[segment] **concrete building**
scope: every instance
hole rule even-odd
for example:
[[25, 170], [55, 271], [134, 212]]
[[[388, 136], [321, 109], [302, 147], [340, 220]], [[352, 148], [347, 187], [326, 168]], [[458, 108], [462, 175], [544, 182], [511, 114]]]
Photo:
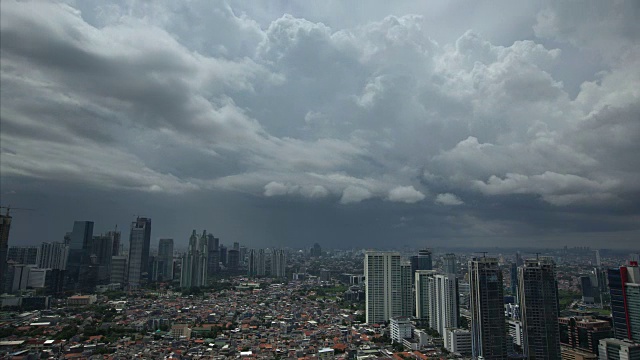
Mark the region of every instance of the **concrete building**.
[[591, 353], [597, 356], [599, 341], [603, 339], [613, 337], [613, 332], [609, 321], [596, 319], [592, 317], [562, 317], [558, 319], [559, 327], [559, 337], [561, 345], [569, 349], [576, 349], [585, 352]]
[[549, 258], [527, 259], [524, 265], [518, 268], [519, 299], [520, 299], [524, 338], [523, 353], [530, 358], [556, 360], [561, 359], [558, 322], [559, 306], [558, 291], [555, 266], [554, 262]]
[[9, 235], [11, 222], [12, 218], [9, 214], [9, 209], [5, 215], [0, 214], [0, 293], [4, 292], [3, 289], [6, 280], [8, 268], [7, 262], [8, 250]]
[[446, 345], [445, 347], [449, 352], [454, 353], [458, 353], [462, 355], [471, 355], [472, 349], [472, 344], [471, 333], [469, 330], [456, 328], [450, 328], [445, 330], [444, 336]]
[[220, 256], [219, 247], [220, 245], [219, 238], [217, 238], [212, 234], [208, 234], [207, 239], [208, 243], [207, 244], [208, 255], [207, 258], [208, 276], [210, 277], [220, 272]]
[[391, 339], [395, 342], [402, 343], [403, 339], [410, 338], [412, 337], [413, 330], [413, 326], [411, 323], [411, 318], [407, 316], [397, 316], [391, 318], [390, 321]]
[[413, 284], [412, 283], [412, 273], [411, 271], [412, 267], [410, 262], [402, 262], [400, 267], [401, 275], [401, 316], [405, 316], [410, 317], [413, 315], [414, 308]]
[[272, 251], [271, 268], [271, 276], [277, 278], [286, 278], [286, 254], [284, 250], [280, 249], [275, 249]]
[[503, 289], [503, 275], [496, 258], [484, 257], [475, 257], [469, 263], [470, 299], [470, 308], [472, 316], [471, 326], [472, 340], [472, 356], [476, 358], [480, 357], [484, 359], [507, 360], [506, 327], [503, 303], [504, 294]]
[[418, 255], [410, 256], [411, 267], [412, 281], [416, 280], [415, 279], [415, 272], [418, 270], [433, 270], [432, 253], [430, 249], [423, 249], [418, 251]]
[[119, 284], [124, 287], [128, 278], [127, 275], [128, 266], [127, 265], [127, 256], [112, 256], [112, 261], [110, 279], [110, 283]]
[[608, 339], [603, 339], [599, 341], [599, 360], [640, 360], [640, 344], [639, 344], [624, 340], [610, 338]]
[[430, 318], [434, 318], [435, 314], [429, 312], [435, 310], [435, 307], [429, 305], [435, 301], [435, 283], [433, 280], [438, 271], [430, 270], [418, 270], [415, 274], [415, 316], [418, 322], [425, 325], [429, 324]]
[[517, 320], [507, 320], [508, 333], [512, 338], [514, 346], [516, 344], [518, 348], [522, 348], [524, 341], [523, 336], [523, 330], [522, 323]]
[[401, 255], [397, 252], [366, 251], [364, 261], [365, 281], [366, 303], [366, 322], [369, 324], [382, 323], [388, 321], [393, 317], [400, 316], [402, 310], [401, 281]]
[[457, 262], [455, 254], [451, 253], [447, 253], [443, 258], [443, 270], [444, 274], [457, 274]]

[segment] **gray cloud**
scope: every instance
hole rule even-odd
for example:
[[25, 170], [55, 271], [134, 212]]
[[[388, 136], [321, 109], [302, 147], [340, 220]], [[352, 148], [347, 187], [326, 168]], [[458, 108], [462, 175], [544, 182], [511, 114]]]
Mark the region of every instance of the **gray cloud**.
[[[640, 183], [638, 156], [640, 66], [635, 3], [623, 1], [605, 9], [591, 2], [578, 17], [571, 4], [524, 5], [478, 3], [473, 11], [487, 15], [479, 19], [461, 1], [444, 4], [373, 4], [371, 9], [348, 9], [355, 17], [343, 19], [330, 10], [352, 6], [338, 3], [250, 6], [245, 2], [180, 4], [169, 1], [148, 3], [108, 2], [47, 3], [5, 1], [1, 3], [1, 170], [3, 184], [15, 202], [48, 183], [73, 184], [85, 197], [93, 191], [134, 194], [151, 207], [164, 196], [190, 198], [194, 208], [217, 199], [265, 227], [259, 233], [269, 239], [285, 236], [292, 245], [305, 228], [313, 232], [313, 220], [322, 216], [335, 222], [335, 236], [353, 239], [355, 234], [372, 232], [364, 224], [385, 215], [389, 220], [377, 224], [401, 233], [377, 232], [406, 238], [409, 243], [430, 237], [437, 242], [483, 236], [550, 237], [539, 228], [553, 223], [554, 236], [565, 232], [577, 239], [584, 223], [584, 232], [600, 231], [628, 245], [627, 232], [636, 232]], [[593, 54], [601, 68], [579, 78], [580, 72], [561, 73], [581, 51]], [[293, 214], [305, 224], [288, 223], [292, 230], [273, 230], [260, 212], [247, 210], [253, 207], [280, 214]], [[496, 5], [520, 21], [502, 22], [489, 17]], [[251, 234], [225, 229], [248, 242]], [[516, 220], [514, 208], [531, 211]], [[581, 85], [568, 90], [566, 82]], [[599, 217], [602, 227], [592, 224]]]

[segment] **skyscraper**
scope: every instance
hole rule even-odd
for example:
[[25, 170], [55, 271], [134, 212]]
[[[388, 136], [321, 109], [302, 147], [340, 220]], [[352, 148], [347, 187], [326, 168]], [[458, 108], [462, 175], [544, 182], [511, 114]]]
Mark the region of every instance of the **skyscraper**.
[[207, 284], [207, 276], [208, 268], [207, 264], [208, 256], [208, 238], [205, 230], [200, 238], [196, 235], [196, 231], [194, 229], [189, 241], [189, 245], [188, 252], [183, 255], [182, 262], [180, 286], [184, 288], [197, 287], [203, 286]]
[[280, 249], [275, 249], [272, 251], [271, 270], [271, 276], [277, 278], [284, 278], [286, 275], [286, 254], [284, 250]]
[[518, 268], [519, 294], [524, 335], [523, 349], [525, 356], [531, 359], [561, 359], [559, 326], [558, 322], [559, 308], [559, 303], [555, 264], [551, 259], [547, 258], [527, 259], [524, 265]]
[[428, 249], [423, 249], [419, 250], [418, 254], [410, 257], [411, 266], [412, 280], [413, 282], [415, 279], [415, 274], [416, 270], [433, 270], [432, 259], [432, 252]]
[[84, 290], [90, 288], [93, 282], [89, 267], [90, 263], [90, 254], [94, 223], [91, 221], [75, 221], [70, 235], [69, 252], [67, 259], [66, 274], [65, 288], [69, 289]]
[[400, 266], [401, 276], [401, 309], [400, 314], [401, 316], [410, 317], [413, 315], [414, 306], [413, 303], [414, 300], [412, 282], [412, 275], [411, 271], [412, 267], [410, 262], [405, 262], [403, 261]]
[[107, 231], [106, 236], [112, 237], [112, 256], [118, 256], [120, 255], [121, 247], [121, 232], [117, 230], [112, 230], [114, 231]]
[[8, 267], [7, 269], [8, 244], [10, 227], [12, 218], [7, 210], [6, 215], [0, 214], [0, 292], [3, 292], [3, 288], [6, 280]]
[[131, 288], [137, 288], [145, 280], [148, 273], [148, 267], [151, 230], [151, 219], [141, 217], [137, 217], [136, 221], [132, 222], [131, 226], [128, 265], [128, 286]]
[[430, 327], [436, 330], [445, 340], [445, 347], [449, 347], [448, 340], [446, 334], [446, 329], [451, 328], [457, 328], [459, 321], [459, 308], [458, 281], [455, 274], [438, 274], [433, 278], [435, 282], [435, 303], [431, 304], [435, 309], [436, 316], [433, 322], [430, 321]]
[[257, 251], [256, 266], [256, 275], [262, 277], [266, 275], [266, 264], [267, 260], [266, 257], [266, 253], [264, 249], [260, 249]]
[[11, 246], [8, 251], [7, 260], [9, 261], [13, 261], [20, 264], [31, 265], [36, 265], [38, 256], [38, 248], [34, 246]]
[[40, 247], [40, 250], [38, 254], [38, 259], [37, 263], [39, 268], [45, 269], [47, 268], [51, 269], [64, 270], [66, 269], [67, 258], [69, 249], [64, 243], [58, 242], [54, 242], [50, 243], [46, 242], [43, 242]]
[[457, 263], [455, 254], [451, 253], [447, 253], [444, 257], [444, 264], [443, 269], [445, 274], [457, 274]]
[[400, 315], [402, 308], [401, 285], [401, 268], [400, 264], [401, 258], [399, 252], [366, 251], [364, 260], [366, 303], [366, 322], [369, 324], [380, 323], [388, 321], [393, 317]]
[[94, 236], [92, 241], [92, 245], [91, 254], [95, 254], [97, 262], [98, 268], [98, 279], [100, 283], [104, 284], [109, 283], [110, 278], [111, 266], [111, 261], [113, 249], [113, 240], [112, 236], [108, 235], [101, 235], [99, 236]]
[[159, 240], [158, 251], [159, 271], [159, 280], [164, 281], [171, 281], [173, 278], [173, 261], [174, 243], [173, 239], [169, 239], [165, 238]]
[[428, 325], [431, 318], [434, 318], [436, 315], [430, 311], [435, 311], [435, 306], [430, 306], [435, 300], [435, 283], [434, 278], [437, 272], [433, 270], [418, 270], [415, 274], [415, 305], [416, 307], [415, 314], [417, 321], [423, 325]]
[[220, 271], [220, 265], [219, 267], [220, 262], [219, 243], [219, 238], [214, 237], [213, 234], [208, 234], [208, 245], [207, 243], [208, 251], [208, 276], [212, 276]]
[[470, 299], [472, 342], [472, 349], [473, 357], [494, 360], [507, 359], [506, 328], [503, 301], [503, 277], [497, 258], [475, 257], [469, 263]]
[[231, 249], [227, 252], [228, 261], [227, 262], [227, 268], [232, 271], [234, 271], [238, 270], [240, 259], [240, 254], [239, 250]]
[[257, 276], [257, 251], [254, 249], [250, 249], [248, 255], [248, 276], [251, 277]]
[[637, 262], [631, 261], [629, 265], [620, 267], [617, 269], [608, 269], [608, 275], [611, 299], [611, 306], [615, 337], [622, 340], [629, 340], [640, 344], [640, 269]]

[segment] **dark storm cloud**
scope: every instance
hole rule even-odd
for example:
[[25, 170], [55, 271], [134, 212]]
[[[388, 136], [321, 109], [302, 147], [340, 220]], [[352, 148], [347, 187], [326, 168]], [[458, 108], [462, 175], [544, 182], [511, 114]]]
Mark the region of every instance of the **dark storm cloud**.
[[[573, 244], [607, 238], [606, 246], [629, 247], [639, 232], [640, 164], [638, 159], [640, 126], [640, 48], [634, 19], [639, 7], [631, 2], [621, 2], [604, 9], [596, 2], [583, 7], [578, 17], [572, 3], [525, 4], [477, 2], [472, 9], [457, 1], [440, 4], [375, 4], [360, 10], [355, 4], [329, 3], [320, 7], [311, 3], [273, 4], [157, 1], [140, 3], [91, 1], [55, 3], [5, 1], [1, 3], [1, 161], [3, 202], [39, 208], [38, 213], [49, 213], [60, 202], [65, 207], [43, 225], [51, 234], [64, 234], [74, 219], [91, 218], [105, 231], [113, 223], [126, 225], [134, 212], [152, 216], [157, 237], [173, 236], [179, 239], [193, 228], [206, 228], [230, 239], [257, 246], [309, 244], [318, 241], [334, 246], [457, 245], [558, 244], [558, 238]], [[593, 58], [578, 70], [563, 72], [583, 53]], [[14, 235], [22, 239], [33, 237], [36, 230], [16, 225]], [[338, 8], [354, 15], [344, 18]]]

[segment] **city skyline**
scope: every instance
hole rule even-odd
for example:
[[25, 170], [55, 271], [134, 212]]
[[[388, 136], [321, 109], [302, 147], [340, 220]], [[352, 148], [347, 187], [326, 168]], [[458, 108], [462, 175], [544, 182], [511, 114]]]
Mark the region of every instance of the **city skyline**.
[[61, 240], [74, 221], [94, 221], [98, 233], [129, 226], [135, 214], [154, 219], [153, 243], [160, 238], [175, 238], [176, 247], [186, 246], [185, 231], [204, 228], [223, 239], [256, 247], [322, 243], [328, 246], [383, 247], [391, 240], [399, 246], [578, 246], [630, 249], [640, 237], [640, 93], [640, 8], [636, 1], [600, 2], [506, 1], [389, 2], [354, 3], [328, 2], [321, 5], [302, 1], [272, 3], [195, 1], [187, 3], [97, 1], [23, 2], [1, 1], [0, 177], [2, 206], [14, 205], [11, 244], [30, 245]]

